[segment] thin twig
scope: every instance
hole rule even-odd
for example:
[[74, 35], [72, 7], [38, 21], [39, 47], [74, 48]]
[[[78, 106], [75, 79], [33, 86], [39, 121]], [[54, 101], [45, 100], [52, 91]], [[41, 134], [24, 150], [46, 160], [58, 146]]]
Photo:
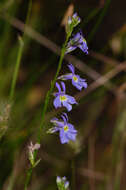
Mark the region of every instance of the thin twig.
[[90, 51], [90, 56], [100, 61], [101, 61], [106, 64], [106, 63], [111, 65], [114, 66], [119, 64], [119, 62], [115, 60], [114, 59], [99, 53], [92, 51]]

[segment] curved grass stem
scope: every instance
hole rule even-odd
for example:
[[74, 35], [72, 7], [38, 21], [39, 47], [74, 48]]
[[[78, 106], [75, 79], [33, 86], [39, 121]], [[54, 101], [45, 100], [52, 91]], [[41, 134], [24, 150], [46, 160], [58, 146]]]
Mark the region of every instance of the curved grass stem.
[[22, 55], [23, 51], [23, 41], [21, 37], [19, 37], [19, 46], [17, 58], [16, 62], [15, 69], [12, 80], [10, 94], [10, 101], [12, 101], [14, 96], [15, 88], [18, 74], [21, 60]]
[[[24, 32], [22, 37], [19, 37], [19, 46], [17, 58], [14, 72], [11, 85], [10, 94], [10, 101], [13, 101], [15, 91], [16, 83], [17, 79], [20, 66], [21, 60], [23, 53], [24, 45], [23, 45], [25, 41], [25, 26], [24, 28]], [[31, 13], [32, 7], [32, 0], [29, 1], [27, 16], [26, 15], [26, 20], [25, 25], [26, 25], [28, 24]]]

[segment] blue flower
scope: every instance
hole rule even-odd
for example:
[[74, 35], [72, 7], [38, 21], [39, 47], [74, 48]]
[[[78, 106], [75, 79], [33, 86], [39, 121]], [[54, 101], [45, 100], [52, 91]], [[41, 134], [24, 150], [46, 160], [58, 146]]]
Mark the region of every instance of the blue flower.
[[67, 190], [69, 186], [69, 180], [68, 182], [65, 176], [63, 177], [57, 176], [56, 180], [57, 184], [59, 190], [63, 190], [65, 187], [65, 190]]
[[64, 113], [61, 115], [62, 121], [60, 121], [56, 118], [54, 118], [50, 121], [54, 124], [54, 127], [49, 130], [50, 133], [53, 133], [59, 131], [60, 140], [62, 144], [67, 143], [71, 140], [74, 141], [76, 140], [77, 130], [75, 130], [73, 125], [69, 123], [68, 122], [68, 117], [66, 113]]
[[77, 104], [77, 103], [74, 97], [73, 97], [64, 93], [66, 92], [65, 83], [63, 82], [61, 82], [62, 87], [63, 91], [61, 91], [61, 89], [60, 85], [56, 82], [56, 86], [58, 90], [58, 92], [54, 93], [55, 98], [56, 97], [53, 102], [55, 108], [57, 109], [59, 107], [66, 107], [67, 110], [70, 111], [72, 110], [72, 108], [71, 104]]
[[72, 39], [71, 38], [67, 45], [66, 49], [66, 53], [68, 53], [76, 49], [76, 48], [80, 48], [84, 53], [88, 54], [88, 48], [87, 43], [83, 36], [82, 32], [81, 31], [77, 33], [77, 35], [76, 33]]
[[85, 79], [83, 79], [78, 75], [75, 74], [75, 69], [73, 65], [71, 64], [68, 65], [68, 66], [70, 70], [72, 73], [70, 73], [63, 75], [57, 78], [59, 79], [66, 80], [70, 80], [68, 79], [72, 80], [72, 82], [73, 86], [74, 86], [79, 90], [81, 90], [83, 88], [87, 88], [87, 84]]

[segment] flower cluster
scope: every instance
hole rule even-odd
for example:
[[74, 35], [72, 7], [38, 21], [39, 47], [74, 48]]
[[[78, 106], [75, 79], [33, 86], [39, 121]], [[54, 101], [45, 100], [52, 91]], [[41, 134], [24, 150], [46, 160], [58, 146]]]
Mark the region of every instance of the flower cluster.
[[68, 190], [69, 184], [69, 180], [68, 182], [65, 176], [63, 177], [61, 177], [57, 176], [56, 181], [57, 185], [59, 190]]
[[35, 160], [34, 154], [36, 150], [40, 149], [40, 144], [37, 143], [33, 145], [32, 141], [28, 147], [28, 150], [29, 160], [32, 167], [35, 167], [40, 161], [40, 159], [36, 161]]
[[66, 49], [66, 53], [68, 53], [76, 49], [76, 48], [80, 48], [84, 53], [88, 54], [88, 48], [87, 43], [84, 37], [83, 36], [82, 31], [79, 31], [77, 34], [73, 35], [73, 38], [71, 38], [67, 45]]
[[[74, 97], [67, 94], [66, 91], [66, 87], [64, 82], [63, 81], [70, 80], [71, 80], [73, 86], [80, 90], [87, 88], [87, 84], [85, 79], [81, 78], [78, 74], [75, 73], [75, 69], [73, 65], [72, 64], [68, 64], [68, 67], [70, 71], [71, 72], [58, 77], [57, 79], [62, 81], [61, 82], [56, 82], [56, 84], [55, 85], [58, 90], [58, 91], [54, 93], [54, 99], [53, 104], [56, 109], [61, 107], [65, 107], [68, 112], [72, 110], [72, 106], [77, 103]], [[67, 113], [62, 113], [61, 115], [61, 119], [55, 118], [51, 119], [51, 123], [55, 126], [51, 127], [48, 132], [51, 133], [59, 132], [60, 142], [63, 144], [67, 143], [71, 140], [74, 141], [76, 140], [77, 132], [77, 131], [72, 124], [68, 122], [68, 117]], [[80, 30], [77, 34], [73, 35], [73, 36], [68, 42], [65, 48], [66, 48], [65, 54], [66, 52], [66, 54], [76, 49], [76, 48], [80, 48], [84, 53], [88, 54], [88, 49], [86, 41], [83, 36], [82, 32]], [[68, 18], [67, 31], [67, 35], [71, 36], [71, 34], [73, 30], [73, 28], [79, 24], [81, 20], [77, 14], [76, 12], [73, 16]]]
[[80, 17], [76, 14], [78, 13], [74, 13], [72, 17], [68, 17], [68, 22], [66, 26], [66, 30], [67, 34], [71, 36], [71, 34], [73, 30], [73, 28], [77, 26], [81, 21]]

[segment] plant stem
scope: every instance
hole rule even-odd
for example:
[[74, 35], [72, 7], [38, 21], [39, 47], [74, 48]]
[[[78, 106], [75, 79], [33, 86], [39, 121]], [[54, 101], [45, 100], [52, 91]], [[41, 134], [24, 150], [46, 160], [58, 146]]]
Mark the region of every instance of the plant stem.
[[48, 92], [47, 93], [44, 104], [42, 112], [41, 121], [39, 130], [37, 138], [37, 142], [40, 143], [41, 143], [41, 137], [44, 121], [45, 114], [47, 110], [51, 94], [52, 94], [55, 84], [56, 81], [60, 71], [62, 64], [66, 49], [66, 45], [68, 41], [69, 37], [68, 35], [66, 39], [66, 40], [62, 48], [61, 53], [61, 54], [57, 70], [53, 80], [51, 83], [51, 86]]
[[27, 172], [26, 179], [25, 183], [24, 190], [27, 190], [28, 185], [31, 178], [33, 168], [31, 168], [33, 167], [29, 168]]
[[21, 36], [19, 39], [19, 47], [16, 63], [15, 70], [13, 76], [12, 83], [11, 84], [10, 97], [10, 101], [12, 101], [14, 96], [15, 89], [17, 78], [20, 65], [22, 55], [23, 49], [23, 42]]
[[90, 42], [93, 38], [98, 29], [98, 28], [100, 25], [104, 17], [111, 2], [111, 0], [106, 0], [105, 6], [104, 7], [95, 25], [89, 36], [87, 41], [88, 41], [89, 44]]
[[[123, 99], [121, 111], [117, 119], [117, 125], [114, 132], [113, 140], [112, 144], [113, 146], [112, 155], [111, 172], [111, 177], [110, 181], [111, 181], [115, 182], [113, 184], [114, 187], [113, 188], [114, 190], [118, 190], [122, 187], [120, 187], [121, 183], [122, 169], [123, 171], [122, 165], [125, 149], [125, 138], [126, 122], [126, 112], [125, 105], [126, 107], [126, 103]], [[114, 180], [113, 178], [114, 175]]]
[[[12, 80], [10, 92], [10, 101], [13, 101], [15, 90], [17, 78], [20, 66], [21, 60], [23, 54], [23, 50], [25, 38], [25, 26], [24, 28], [24, 32], [22, 37], [19, 37], [19, 46], [17, 58], [16, 64]], [[30, 14], [31, 16], [32, 4], [32, 0], [29, 1], [28, 11], [27, 13], [25, 25], [29, 22]]]

